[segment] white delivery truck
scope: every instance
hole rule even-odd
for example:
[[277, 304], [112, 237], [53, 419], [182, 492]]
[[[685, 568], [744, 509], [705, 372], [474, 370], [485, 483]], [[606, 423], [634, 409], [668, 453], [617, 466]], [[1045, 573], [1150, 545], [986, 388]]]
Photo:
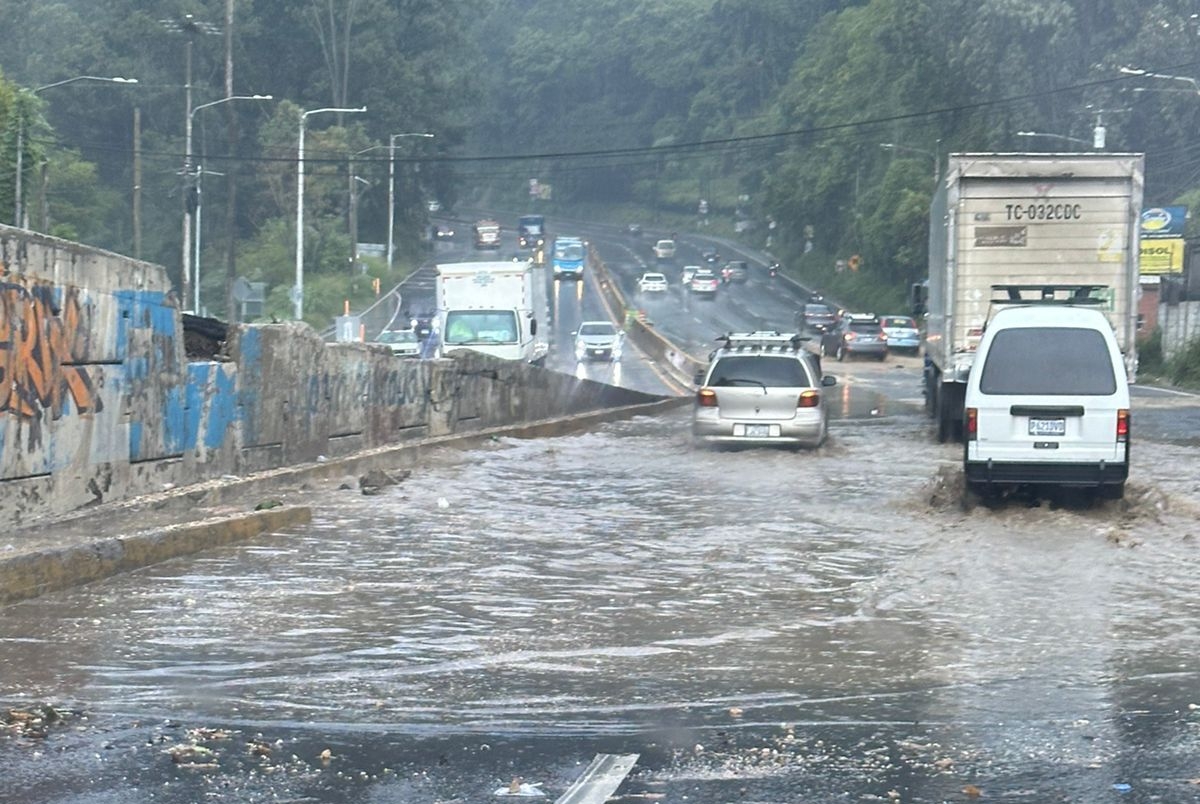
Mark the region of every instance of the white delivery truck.
[[436, 290], [441, 348], [443, 353], [462, 348], [473, 350], [508, 360], [520, 360], [541, 365], [548, 352], [549, 323], [544, 269], [523, 260], [506, 262], [472, 262], [437, 265]]
[[914, 286], [914, 307], [926, 313], [924, 384], [926, 410], [936, 420], [938, 441], [961, 438], [966, 383], [989, 316], [1005, 306], [1076, 301], [1103, 309], [1112, 325], [1131, 381], [1136, 370], [1136, 331], [1140, 216], [1143, 198], [1144, 155], [1135, 154], [1087, 153], [952, 153], [931, 205], [928, 281]]

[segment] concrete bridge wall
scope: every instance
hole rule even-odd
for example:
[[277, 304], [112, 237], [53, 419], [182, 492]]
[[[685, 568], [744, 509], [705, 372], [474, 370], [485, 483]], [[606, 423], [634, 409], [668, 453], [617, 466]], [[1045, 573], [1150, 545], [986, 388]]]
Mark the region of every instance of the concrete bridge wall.
[[217, 360], [188, 362], [176, 296], [161, 266], [0, 225], [0, 526], [25, 524], [87, 506], [233, 474], [238, 475], [344, 455], [387, 444], [652, 401], [655, 397], [521, 364], [511, 364], [474, 353], [459, 353], [438, 361], [400, 360], [384, 347], [362, 344], [325, 344], [307, 324], [234, 326]]

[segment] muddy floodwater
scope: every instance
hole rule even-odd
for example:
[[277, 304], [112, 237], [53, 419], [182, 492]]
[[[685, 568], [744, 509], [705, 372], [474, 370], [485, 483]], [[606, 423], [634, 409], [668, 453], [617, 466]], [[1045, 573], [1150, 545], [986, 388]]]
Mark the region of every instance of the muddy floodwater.
[[547, 441], [499, 439], [480, 449], [439, 452], [401, 484], [375, 497], [329, 485], [305, 491], [315, 519], [310, 527], [6, 608], [0, 623], [0, 698], [4, 710], [50, 702], [62, 717], [38, 735], [0, 729], [0, 802], [242, 801], [487, 801], [516, 774], [538, 784], [553, 801], [597, 751], [641, 754], [618, 798], [694, 802], [1200, 801], [1200, 502], [1196, 446], [1139, 442], [1127, 501], [1101, 504], [1016, 500], [964, 510], [957, 495], [959, 446], [933, 444], [927, 422], [913, 406], [847, 405], [818, 451], [710, 450], [691, 445], [687, 409]]

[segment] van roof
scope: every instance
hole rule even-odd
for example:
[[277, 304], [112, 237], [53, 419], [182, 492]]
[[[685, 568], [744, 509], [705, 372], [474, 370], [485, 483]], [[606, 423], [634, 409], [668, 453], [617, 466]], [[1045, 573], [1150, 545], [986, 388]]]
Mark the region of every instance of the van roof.
[[1095, 327], [1102, 321], [1109, 330], [1113, 328], [1106, 315], [1100, 309], [1085, 307], [1061, 306], [1016, 306], [1002, 308], [994, 312], [988, 328], [1030, 326]]

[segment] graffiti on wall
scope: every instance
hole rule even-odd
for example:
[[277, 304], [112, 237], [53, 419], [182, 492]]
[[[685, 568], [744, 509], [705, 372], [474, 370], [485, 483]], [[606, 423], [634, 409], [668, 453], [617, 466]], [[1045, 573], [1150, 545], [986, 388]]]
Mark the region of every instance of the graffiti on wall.
[[103, 411], [103, 403], [86, 366], [75, 365], [77, 358], [85, 354], [89, 329], [80, 289], [73, 287], [56, 288], [43, 283], [23, 284], [8, 277], [4, 264], [0, 263], [0, 413], [14, 414], [24, 419], [41, 421], [47, 412], [53, 420], [61, 419], [68, 401], [79, 414]]

